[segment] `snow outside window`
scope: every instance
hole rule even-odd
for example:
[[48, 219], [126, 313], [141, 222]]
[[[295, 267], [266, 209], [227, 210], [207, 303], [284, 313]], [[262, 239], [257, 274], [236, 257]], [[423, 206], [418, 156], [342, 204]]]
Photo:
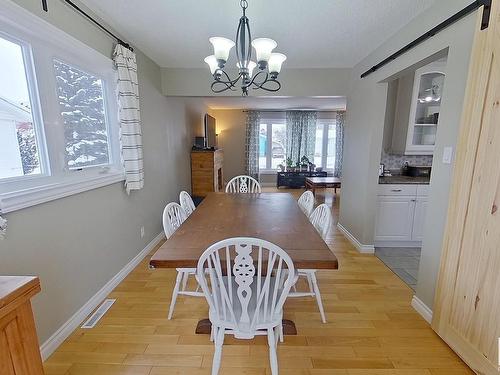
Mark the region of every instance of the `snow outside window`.
[[54, 60], [54, 67], [56, 76], [58, 97], [60, 112], [64, 122], [65, 154], [66, 165], [71, 169], [108, 164], [109, 160], [108, 145], [108, 137], [104, 101], [103, 84], [100, 78], [57, 60]]

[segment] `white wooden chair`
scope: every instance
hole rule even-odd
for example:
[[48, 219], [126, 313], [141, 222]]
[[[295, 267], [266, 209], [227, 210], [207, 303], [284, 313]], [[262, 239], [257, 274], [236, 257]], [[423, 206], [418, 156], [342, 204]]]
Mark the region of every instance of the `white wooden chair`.
[[331, 212], [330, 208], [324, 203], [318, 206], [313, 212], [310, 216], [309, 219], [312, 224], [316, 229], [325, 241], [329, 230], [332, 219]]
[[298, 204], [301, 209], [308, 218], [309, 218], [312, 212], [314, 207], [314, 203], [315, 199], [313, 193], [307, 189], [300, 197], [298, 201]]
[[[185, 295], [190, 296], [203, 297], [204, 295], [198, 288], [194, 291], [187, 290], [188, 280], [189, 276], [195, 276], [196, 272], [196, 268], [177, 268], [177, 273], [176, 282], [173, 291], [168, 316], [169, 321], [172, 317], [178, 295]], [[163, 214], [163, 225], [165, 234], [168, 240], [187, 218], [187, 215], [184, 209], [178, 204], [174, 202], [170, 202], [165, 208]]]
[[223, 240], [212, 245], [202, 254], [198, 262], [196, 277], [204, 293], [209, 306], [209, 316], [212, 326], [212, 337], [215, 342], [215, 349], [212, 368], [212, 375], [217, 375], [221, 364], [222, 347], [225, 335], [229, 334], [238, 339], [252, 339], [257, 335], [267, 335], [269, 348], [271, 373], [278, 375], [277, 343], [282, 334], [283, 305], [291, 287], [296, 281], [296, 276], [292, 260], [284, 250], [269, 242], [261, 239], [240, 237]]
[[229, 181], [224, 192], [229, 193], [261, 193], [261, 187], [258, 181], [254, 177], [244, 175], [240, 175], [233, 178]]
[[184, 210], [186, 214], [188, 218], [191, 214], [196, 208], [192, 199], [190, 195], [185, 191], [181, 191], [179, 197], [179, 201], [181, 206]]
[[[321, 295], [316, 276], [316, 269], [299, 269], [297, 270], [299, 278], [305, 278], [307, 281], [309, 291], [305, 292], [301, 292], [294, 290], [289, 293], [289, 297], [293, 298], [308, 297], [313, 297], [316, 299], [322, 322], [326, 324], [326, 318], [322, 302]], [[326, 236], [329, 230], [332, 219], [330, 208], [325, 204], [320, 204], [313, 212], [310, 217], [310, 220], [313, 225], [320, 234], [324, 240], [326, 240]]]

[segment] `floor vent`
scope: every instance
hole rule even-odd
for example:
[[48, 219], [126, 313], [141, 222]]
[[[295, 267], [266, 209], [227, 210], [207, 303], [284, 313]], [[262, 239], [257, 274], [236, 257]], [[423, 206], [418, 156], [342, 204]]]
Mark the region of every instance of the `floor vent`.
[[93, 328], [109, 309], [113, 304], [116, 300], [117, 299], [106, 299], [89, 318], [81, 327], [81, 328], [88, 329]]

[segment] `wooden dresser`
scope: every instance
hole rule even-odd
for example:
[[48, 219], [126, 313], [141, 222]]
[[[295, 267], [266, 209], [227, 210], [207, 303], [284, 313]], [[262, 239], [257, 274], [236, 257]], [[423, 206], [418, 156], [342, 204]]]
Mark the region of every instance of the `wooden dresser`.
[[35, 375], [44, 374], [39, 348], [38, 340], [31, 305], [30, 299], [41, 290], [38, 277], [16, 276], [0, 276], [0, 375]]
[[223, 150], [193, 150], [191, 153], [191, 179], [192, 195], [195, 197], [205, 197], [210, 192], [216, 192], [223, 191]]

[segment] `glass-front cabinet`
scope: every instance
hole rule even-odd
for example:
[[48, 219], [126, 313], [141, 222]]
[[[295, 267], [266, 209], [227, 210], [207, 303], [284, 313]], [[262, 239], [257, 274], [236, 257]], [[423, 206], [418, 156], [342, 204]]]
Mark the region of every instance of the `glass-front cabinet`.
[[406, 144], [406, 154], [411, 155], [422, 155], [433, 154], [435, 145], [437, 128], [439, 121], [440, 108], [445, 80], [445, 69], [446, 63], [438, 61], [421, 68], [415, 71], [415, 75], [414, 82]]

